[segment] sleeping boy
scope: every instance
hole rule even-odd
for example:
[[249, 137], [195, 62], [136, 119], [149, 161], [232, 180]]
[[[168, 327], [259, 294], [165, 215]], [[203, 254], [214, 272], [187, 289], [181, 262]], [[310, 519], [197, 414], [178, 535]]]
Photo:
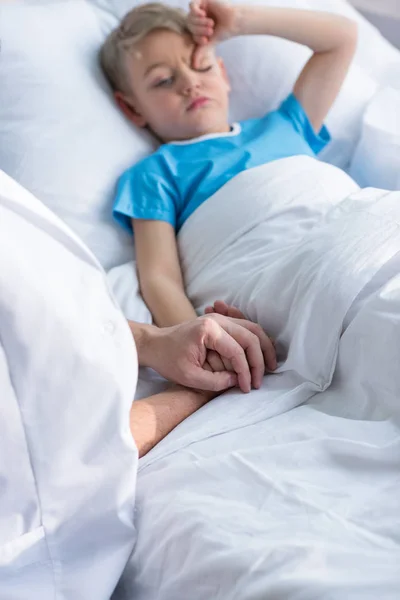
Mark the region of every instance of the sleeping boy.
[[[191, 4], [189, 14], [166, 5], [154, 3], [140, 6], [129, 13], [106, 41], [101, 51], [101, 64], [113, 89], [115, 98], [122, 111], [136, 126], [148, 128], [162, 143], [157, 151], [127, 170], [119, 180], [113, 214], [121, 225], [134, 232], [136, 259], [141, 291], [157, 325], [165, 327], [195, 318], [197, 314], [185, 293], [177, 246], [176, 236], [185, 221], [204, 202], [240, 172], [275, 160], [296, 155], [316, 156], [329, 141], [330, 136], [323, 122], [340, 89], [354, 55], [357, 39], [357, 28], [354, 22], [344, 17], [327, 13], [285, 8], [225, 4], [215, 0], [197, 0]], [[292, 92], [277, 109], [260, 118], [236, 123], [229, 123], [229, 80], [222, 61], [215, 53], [215, 44], [232, 37], [249, 34], [279, 36], [310, 47], [313, 54], [298, 77]]]

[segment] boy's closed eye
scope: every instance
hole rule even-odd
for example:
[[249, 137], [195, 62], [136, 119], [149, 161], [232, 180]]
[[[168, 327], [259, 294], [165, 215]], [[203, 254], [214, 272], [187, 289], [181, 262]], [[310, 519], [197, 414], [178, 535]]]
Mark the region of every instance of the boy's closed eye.
[[174, 78], [175, 77], [171, 76], [170, 77], [159, 80], [154, 83], [154, 87], [167, 87], [173, 84], [174, 80]]
[[210, 65], [206, 66], [200, 66], [193, 70], [195, 70], [199, 72], [207, 72], [211, 70], [213, 66], [214, 65]]
[[[153, 87], [167, 87], [172, 86], [175, 80], [175, 75], [172, 75], [168, 77], [165, 77], [154, 82]], [[205, 66], [202, 65], [196, 68], [195, 69], [192, 65], [192, 70], [203, 73], [210, 71], [213, 67], [213, 65], [208, 64]]]

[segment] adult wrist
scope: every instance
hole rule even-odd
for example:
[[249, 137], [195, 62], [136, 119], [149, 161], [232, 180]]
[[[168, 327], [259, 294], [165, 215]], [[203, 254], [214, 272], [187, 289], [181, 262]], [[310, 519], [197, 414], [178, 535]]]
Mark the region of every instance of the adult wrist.
[[152, 367], [154, 352], [154, 343], [160, 332], [158, 326], [128, 321], [135, 343], [138, 357], [139, 366], [146, 367]]

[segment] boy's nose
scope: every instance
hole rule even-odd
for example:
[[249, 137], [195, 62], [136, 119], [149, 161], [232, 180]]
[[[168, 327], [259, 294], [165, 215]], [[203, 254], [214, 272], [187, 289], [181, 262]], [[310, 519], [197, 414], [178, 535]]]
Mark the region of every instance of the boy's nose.
[[199, 78], [196, 72], [187, 72], [182, 77], [182, 85], [181, 90], [184, 95], [189, 95], [195, 90], [199, 88]]

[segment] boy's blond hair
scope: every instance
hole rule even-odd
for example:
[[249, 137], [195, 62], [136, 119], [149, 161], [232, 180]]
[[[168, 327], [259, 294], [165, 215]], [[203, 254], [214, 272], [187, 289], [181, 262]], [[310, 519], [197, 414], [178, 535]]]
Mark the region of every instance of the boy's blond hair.
[[114, 91], [129, 92], [125, 68], [127, 55], [134, 46], [147, 35], [156, 29], [166, 29], [182, 35], [190, 34], [187, 25], [187, 14], [183, 10], [160, 3], [147, 3], [139, 6], [130, 11], [123, 19], [120, 24], [107, 38], [100, 51], [100, 63], [109, 82]]

